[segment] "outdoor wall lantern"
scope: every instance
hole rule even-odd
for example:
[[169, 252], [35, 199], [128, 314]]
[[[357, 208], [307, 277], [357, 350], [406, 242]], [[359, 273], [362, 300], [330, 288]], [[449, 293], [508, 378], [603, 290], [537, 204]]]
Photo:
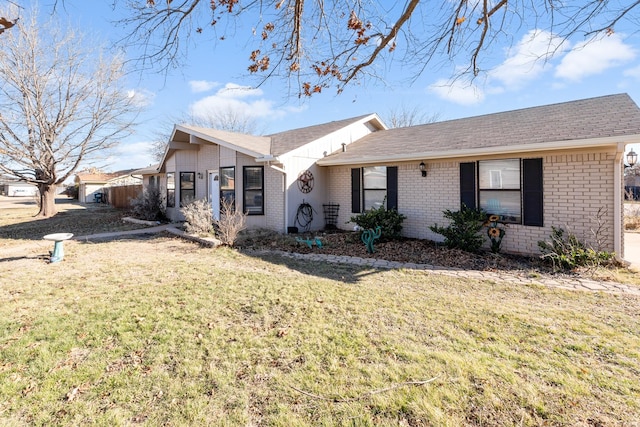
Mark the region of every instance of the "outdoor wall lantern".
[[422, 177], [426, 177], [427, 175], [426, 166], [424, 162], [421, 162], [419, 165], [419, 169], [421, 173]]
[[633, 167], [637, 162], [638, 156], [631, 148], [631, 150], [626, 156], [627, 162], [629, 166], [629, 167]]
[[197, 175], [199, 179], [203, 179], [203, 174], [202, 172], [198, 172]]

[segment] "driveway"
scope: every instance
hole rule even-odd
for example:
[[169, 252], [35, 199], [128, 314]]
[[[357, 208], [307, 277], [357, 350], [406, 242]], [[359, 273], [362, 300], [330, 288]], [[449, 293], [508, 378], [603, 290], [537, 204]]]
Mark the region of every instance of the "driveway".
[[632, 266], [635, 270], [640, 271], [640, 233], [626, 232], [624, 235], [624, 244], [625, 260], [630, 262]]
[[23, 208], [32, 206], [36, 206], [37, 204], [36, 200], [34, 196], [20, 197], [16, 197], [0, 196], [0, 209], [17, 208]]

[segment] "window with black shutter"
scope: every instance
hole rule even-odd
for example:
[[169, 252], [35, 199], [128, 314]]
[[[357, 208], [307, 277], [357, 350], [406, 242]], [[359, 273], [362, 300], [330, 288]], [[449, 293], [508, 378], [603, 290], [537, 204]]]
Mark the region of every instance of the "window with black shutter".
[[460, 163], [460, 202], [470, 208], [479, 208], [491, 215], [497, 215], [503, 222], [535, 226], [543, 226], [543, 174], [541, 157], [532, 159], [505, 159]]
[[360, 213], [367, 210], [377, 209], [384, 205], [388, 209], [397, 209], [398, 205], [398, 167], [374, 166], [371, 167], [357, 168], [351, 169], [352, 199], [352, 213]]

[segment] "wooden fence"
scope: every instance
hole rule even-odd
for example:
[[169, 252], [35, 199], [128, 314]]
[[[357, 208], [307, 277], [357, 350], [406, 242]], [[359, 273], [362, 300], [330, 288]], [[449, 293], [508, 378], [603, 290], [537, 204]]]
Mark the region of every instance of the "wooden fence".
[[119, 208], [129, 208], [131, 205], [130, 200], [137, 198], [139, 194], [143, 191], [143, 185], [129, 185], [125, 186], [109, 187], [105, 189], [108, 193], [107, 198], [109, 204], [114, 207]]

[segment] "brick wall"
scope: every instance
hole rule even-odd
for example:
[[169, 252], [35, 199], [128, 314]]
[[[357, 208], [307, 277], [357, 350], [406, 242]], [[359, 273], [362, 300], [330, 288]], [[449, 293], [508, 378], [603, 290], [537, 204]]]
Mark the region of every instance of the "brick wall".
[[[597, 217], [605, 226], [600, 235], [603, 250], [614, 251], [614, 204], [623, 202], [615, 200], [614, 190], [615, 152], [576, 152], [559, 154], [549, 152], [528, 156], [543, 159], [544, 213], [544, 227], [537, 227], [509, 224], [503, 242], [503, 251], [512, 253], [539, 254], [538, 241], [548, 239], [551, 233], [551, 226], [561, 227], [572, 232], [581, 240], [595, 246], [596, 242], [592, 231], [598, 228]], [[408, 217], [404, 223], [403, 234], [408, 237], [442, 241], [442, 236], [432, 233], [428, 227], [436, 223], [446, 226], [447, 220], [441, 215], [445, 209], [456, 210], [460, 209], [459, 163], [487, 159], [470, 158], [457, 161], [427, 161], [427, 177], [423, 178], [419, 172], [417, 162], [407, 163], [390, 163], [385, 166], [398, 166], [398, 211]], [[330, 202], [340, 204], [338, 227], [344, 229], [352, 229], [354, 224], [347, 223], [352, 215], [351, 210], [351, 167], [329, 167]]]

